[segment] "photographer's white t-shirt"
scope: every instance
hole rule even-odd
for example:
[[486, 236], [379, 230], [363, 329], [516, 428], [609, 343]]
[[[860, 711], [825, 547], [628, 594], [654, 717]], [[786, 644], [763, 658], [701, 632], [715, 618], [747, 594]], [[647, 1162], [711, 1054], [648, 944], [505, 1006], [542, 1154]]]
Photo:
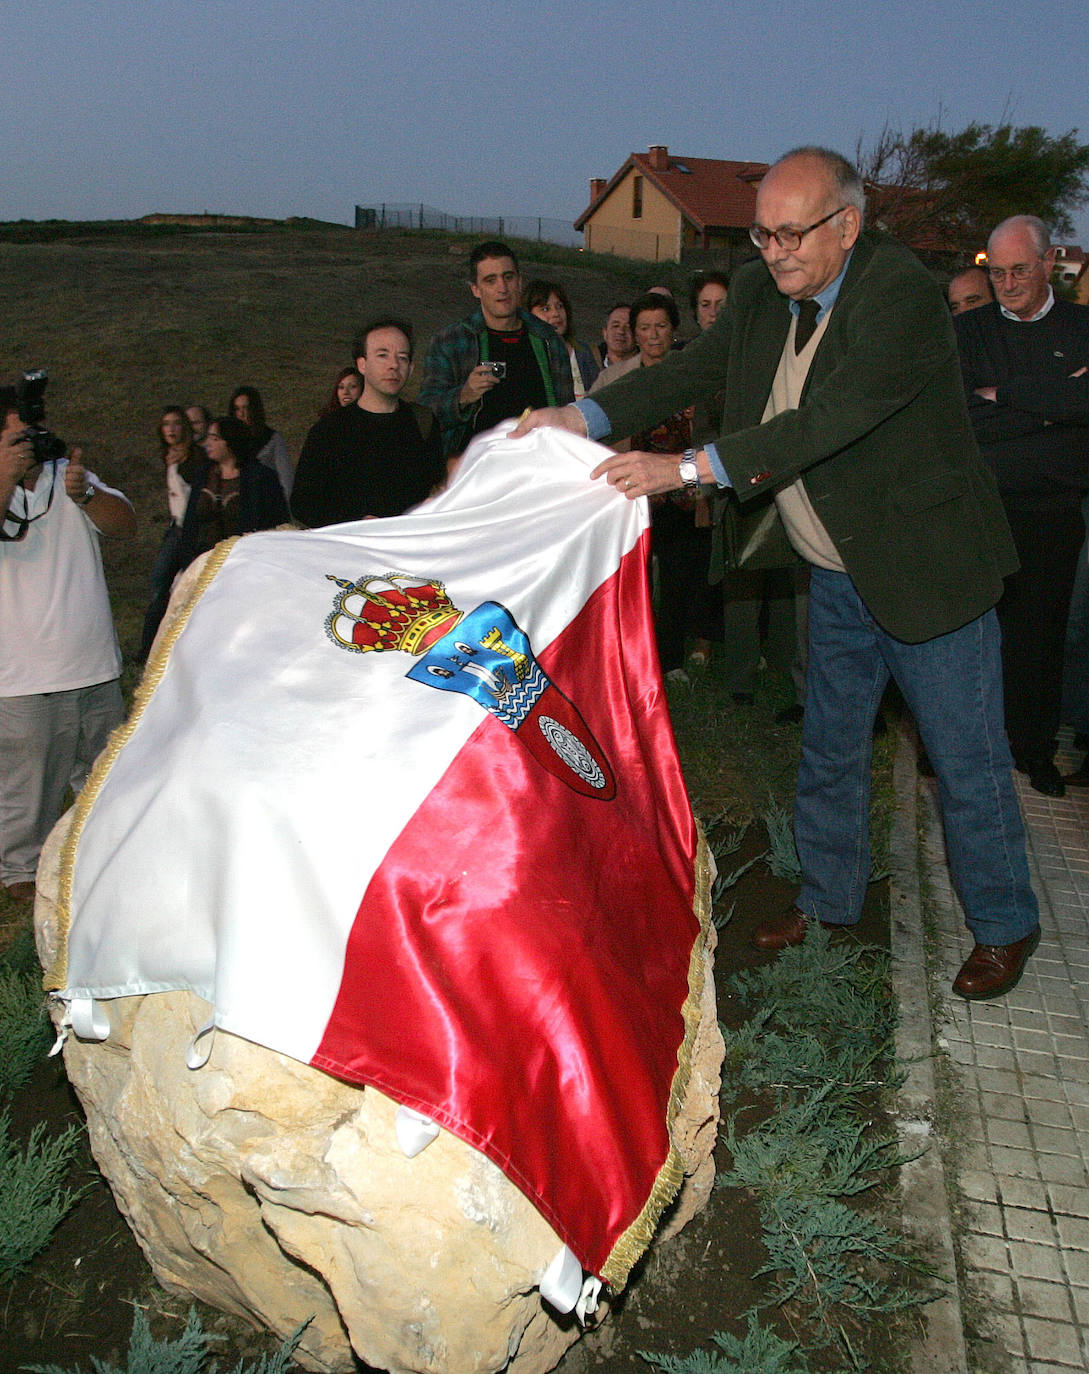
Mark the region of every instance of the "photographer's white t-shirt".
[[[23, 539], [0, 542], [0, 696], [18, 696], [68, 690], [114, 679], [120, 675], [121, 659], [102, 566], [98, 531], [86, 512], [66, 495], [63, 482], [68, 460], [45, 464], [33, 491], [16, 490], [9, 509], [32, 520]], [[87, 478], [99, 489], [121, 497], [89, 473]], [[7, 520], [4, 531], [12, 532], [14, 522]]]

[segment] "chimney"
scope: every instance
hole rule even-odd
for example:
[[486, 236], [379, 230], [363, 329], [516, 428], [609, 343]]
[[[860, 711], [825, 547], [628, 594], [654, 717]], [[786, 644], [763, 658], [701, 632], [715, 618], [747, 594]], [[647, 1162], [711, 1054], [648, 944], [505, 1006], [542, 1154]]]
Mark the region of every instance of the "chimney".
[[648, 158], [651, 168], [656, 171], [664, 172], [668, 170], [669, 162], [668, 146], [664, 145], [650, 145], [648, 153]]
[[590, 178], [590, 200], [592, 204], [603, 192], [607, 183], [605, 178]]

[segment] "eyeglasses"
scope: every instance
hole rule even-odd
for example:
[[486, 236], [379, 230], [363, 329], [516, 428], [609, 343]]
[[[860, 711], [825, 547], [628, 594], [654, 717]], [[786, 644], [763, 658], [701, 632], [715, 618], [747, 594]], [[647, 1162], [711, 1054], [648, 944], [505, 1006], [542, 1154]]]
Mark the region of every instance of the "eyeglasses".
[[1000, 282], [1007, 278], [1017, 282], [1026, 281], [1044, 259], [1040, 256], [1036, 261], [1030, 264], [1017, 264], [1008, 269], [989, 266], [987, 270], [990, 279], [995, 282]]
[[817, 228], [821, 226], [849, 207], [845, 205], [838, 208], [806, 228], [799, 230], [784, 228], [772, 230], [754, 222], [749, 229], [749, 236], [754, 245], [762, 250], [767, 248], [773, 238], [783, 250], [794, 251], [799, 247], [803, 238]]

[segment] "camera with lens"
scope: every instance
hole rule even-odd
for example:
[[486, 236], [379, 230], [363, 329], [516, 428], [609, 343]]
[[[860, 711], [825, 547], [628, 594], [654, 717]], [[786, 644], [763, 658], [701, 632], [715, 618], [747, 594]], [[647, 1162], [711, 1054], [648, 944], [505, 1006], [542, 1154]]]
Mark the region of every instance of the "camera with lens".
[[48, 373], [40, 368], [36, 371], [23, 373], [16, 387], [18, 416], [24, 427], [23, 437], [31, 443], [36, 463], [42, 464], [49, 461], [57, 461], [65, 456], [67, 448], [63, 441], [41, 423], [44, 419], [44, 393], [48, 380]]
[[485, 361], [481, 364], [488, 369], [494, 377], [500, 380], [505, 379], [507, 367], [505, 360], [494, 360], [492, 361]]

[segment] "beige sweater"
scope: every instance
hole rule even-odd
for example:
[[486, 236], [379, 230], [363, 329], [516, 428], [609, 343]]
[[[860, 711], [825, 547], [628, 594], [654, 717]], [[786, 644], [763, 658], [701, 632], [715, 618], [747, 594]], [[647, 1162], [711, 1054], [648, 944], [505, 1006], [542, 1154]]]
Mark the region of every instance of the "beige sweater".
[[[834, 544], [814, 510], [802, 479], [798, 477], [794, 482], [780, 490], [774, 498], [791, 544], [803, 559], [822, 568], [840, 572], [845, 571], [842, 560]], [[784, 411], [797, 408], [813, 358], [831, 315], [831, 310], [824, 316], [800, 354], [795, 354], [794, 344], [797, 316], [791, 325], [763, 416], [762, 423]]]

